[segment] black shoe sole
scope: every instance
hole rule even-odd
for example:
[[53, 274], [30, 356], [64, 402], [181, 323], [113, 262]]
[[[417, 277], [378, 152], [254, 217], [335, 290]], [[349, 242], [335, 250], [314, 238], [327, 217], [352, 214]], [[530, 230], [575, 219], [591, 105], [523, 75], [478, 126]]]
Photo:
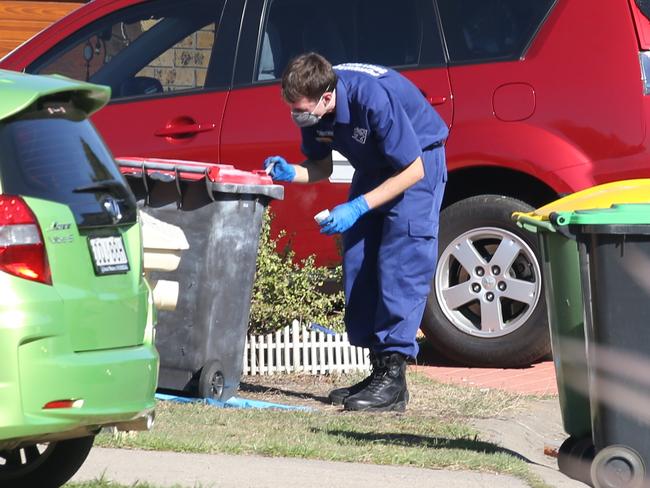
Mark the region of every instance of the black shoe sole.
[[368, 406], [357, 408], [349, 408], [349, 406], [344, 404], [344, 410], [347, 411], [372, 412], [405, 412], [407, 404], [409, 400], [409, 395], [408, 391], [406, 391], [403, 399], [395, 402], [388, 405], [376, 406]]

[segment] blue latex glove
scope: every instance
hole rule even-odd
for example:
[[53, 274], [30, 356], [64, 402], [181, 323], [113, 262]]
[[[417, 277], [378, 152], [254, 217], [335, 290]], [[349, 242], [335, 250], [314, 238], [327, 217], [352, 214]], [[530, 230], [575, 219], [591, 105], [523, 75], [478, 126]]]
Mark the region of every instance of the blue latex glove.
[[321, 224], [321, 232], [330, 235], [338, 233], [343, 233], [353, 226], [356, 221], [364, 214], [370, 210], [366, 200], [362, 195], [353, 200], [337, 206], [332, 210], [329, 216]]
[[[272, 156], [267, 158], [266, 158], [263, 164], [264, 168], [269, 174], [274, 181], [292, 182], [295, 178], [296, 172], [292, 165], [287, 162], [282, 156]], [[272, 167], [270, 171], [267, 168]]]

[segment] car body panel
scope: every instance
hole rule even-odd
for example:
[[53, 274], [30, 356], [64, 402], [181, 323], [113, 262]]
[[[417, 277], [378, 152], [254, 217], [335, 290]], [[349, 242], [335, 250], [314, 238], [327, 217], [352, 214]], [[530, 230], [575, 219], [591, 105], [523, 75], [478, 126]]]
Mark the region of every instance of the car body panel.
[[[140, 257], [142, 245], [139, 225], [123, 226], [110, 229], [108, 235], [118, 235], [122, 238], [131, 270], [130, 272], [97, 276], [94, 271], [88, 239], [92, 236], [107, 235], [105, 230], [84, 230], [82, 235], [74, 222], [74, 217], [66, 205], [32, 198], [24, 199], [34, 213], [41, 227], [51, 268], [53, 287], [63, 302], [62, 316], [58, 318], [65, 325], [70, 338], [72, 350], [76, 352], [94, 349], [107, 349], [137, 346], [142, 344], [147, 311], [147, 288], [142, 277]], [[59, 230], [69, 225], [69, 229]]]
[[[0, 287], [4, 290], [0, 300], [0, 356], [4, 365], [0, 370], [0, 440], [58, 432], [77, 428], [81, 425], [99, 425], [133, 419], [153, 410], [158, 368], [158, 355], [153, 344], [154, 313], [148, 286], [136, 271], [121, 275], [94, 277], [90, 262], [79, 264], [79, 253], [84, 261], [91, 259], [83, 237], [76, 237], [77, 246], [66, 244], [69, 248], [62, 251], [49, 242], [45, 233], [53, 279], [53, 287], [0, 273]], [[58, 222], [73, 221], [70, 212], [63, 205], [26, 198], [41, 224], [54, 216]], [[137, 265], [140, 254], [140, 232], [137, 225], [127, 232], [125, 243], [129, 256], [138, 256], [131, 262]], [[45, 403], [62, 399], [81, 399], [85, 401], [81, 408], [42, 410]]]
[[[215, 90], [208, 93], [196, 94], [189, 93], [163, 98], [155, 98], [128, 103], [111, 103], [92, 118], [94, 125], [101, 127], [103, 137], [116, 156], [141, 156], [178, 159], [181, 154], [183, 159], [216, 163], [220, 161], [219, 146], [219, 133], [226, 102], [227, 92]], [[173, 137], [166, 137], [159, 134], [166, 129], [182, 130], [182, 126], [191, 126], [199, 123], [202, 127], [200, 132], [188, 133]], [[136, 124], [130, 123], [134, 116], [134, 110], [138, 115]]]
[[[69, 205], [40, 198], [24, 196], [23, 200], [34, 215], [44, 244], [51, 273], [51, 283], [36, 282], [0, 271], [0, 448], [11, 449], [15, 446], [92, 435], [103, 425], [115, 425], [151, 416], [154, 408], [154, 394], [157, 382], [159, 357], [154, 345], [155, 316], [150, 288], [143, 277], [141, 232], [139, 223], [78, 228]], [[0, 83], [0, 99], [5, 101], [0, 124], [6, 124], [8, 115], [14, 115], [41, 98], [56, 94], [69, 95], [76, 106], [90, 113], [100, 108], [108, 100], [109, 90], [104, 87], [53, 77], [43, 77], [1, 72], [0, 79], [12, 79], [12, 83]], [[121, 235], [130, 266], [129, 272], [109, 275], [96, 275], [92, 262], [87, 237], [95, 235]], [[44, 408], [48, 402], [76, 401], [74, 406]]]

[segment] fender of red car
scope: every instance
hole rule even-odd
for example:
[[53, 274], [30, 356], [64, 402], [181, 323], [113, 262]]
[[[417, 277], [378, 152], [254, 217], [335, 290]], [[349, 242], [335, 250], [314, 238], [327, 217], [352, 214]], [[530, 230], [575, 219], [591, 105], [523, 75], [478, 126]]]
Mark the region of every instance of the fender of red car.
[[[450, 172], [463, 168], [491, 166], [510, 169], [527, 174], [543, 182], [558, 193], [569, 192], [592, 181], [591, 172], [593, 162], [583, 149], [570, 142], [559, 133], [554, 133], [524, 121], [495, 124], [493, 120], [486, 122], [463, 123], [454, 125], [447, 143], [447, 163]], [[571, 173], [584, 173], [583, 182], [567, 181], [558, 175], [568, 168], [580, 169]]]

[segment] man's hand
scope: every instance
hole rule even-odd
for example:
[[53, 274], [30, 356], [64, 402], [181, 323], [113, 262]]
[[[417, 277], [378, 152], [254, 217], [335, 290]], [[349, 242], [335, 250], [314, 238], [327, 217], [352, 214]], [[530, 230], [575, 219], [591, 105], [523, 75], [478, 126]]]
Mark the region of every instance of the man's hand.
[[363, 195], [349, 202], [344, 203], [335, 207], [330, 214], [321, 224], [321, 232], [330, 235], [338, 233], [343, 233], [353, 226], [356, 221], [370, 209], [367, 202]]
[[281, 156], [273, 156], [266, 158], [263, 164], [264, 168], [274, 181], [279, 181], [290, 182], [294, 181], [296, 174], [294, 167], [290, 164]]

